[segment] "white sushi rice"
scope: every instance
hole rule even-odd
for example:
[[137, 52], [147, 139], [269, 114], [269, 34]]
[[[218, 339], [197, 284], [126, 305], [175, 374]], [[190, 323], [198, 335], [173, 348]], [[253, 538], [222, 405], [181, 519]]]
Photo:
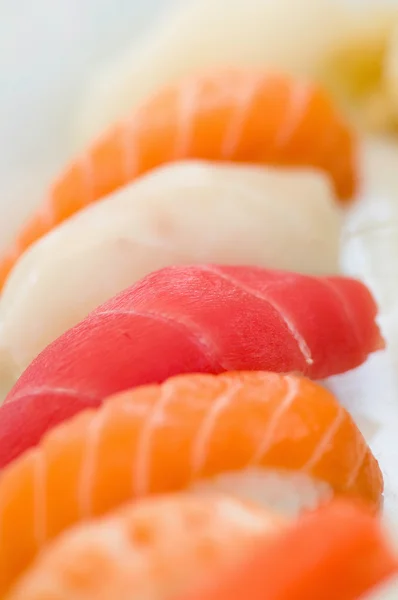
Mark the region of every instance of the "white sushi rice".
[[312, 509], [317, 507], [320, 503], [332, 497], [332, 491], [330, 486], [305, 474], [279, 470], [271, 470], [260, 468], [251, 468], [243, 471], [223, 473], [211, 479], [202, 480], [194, 484], [189, 488], [191, 492], [199, 493], [222, 492], [230, 494], [246, 501], [250, 501], [259, 505], [267, 507], [286, 516], [295, 517], [304, 509]]
[[363, 600], [398, 600], [398, 576], [385, 582], [380, 586], [375, 589], [373, 589], [371, 593], [363, 597]]

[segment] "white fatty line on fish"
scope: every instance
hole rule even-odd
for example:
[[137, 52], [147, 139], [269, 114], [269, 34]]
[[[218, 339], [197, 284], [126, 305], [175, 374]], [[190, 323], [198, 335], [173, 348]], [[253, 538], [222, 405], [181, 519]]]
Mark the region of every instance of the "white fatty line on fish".
[[47, 539], [47, 520], [46, 516], [47, 512], [46, 492], [47, 470], [46, 454], [39, 448], [33, 453], [34, 467], [34, 522], [34, 532], [38, 551], [42, 549]]
[[[50, 229], [54, 226], [54, 221], [52, 205], [52, 198], [51, 193], [48, 193], [44, 201], [39, 208], [39, 213], [42, 224]], [[16, 246], [15, 258], [19, 258], [20, 252], [16, 251], [19, 246]], [[22, 252], [25, 248], [21, 248]]]
[[108, 310], [106, 311], [96, 311], [94, 315], [117, 315], [115, 314], [147, 317], [151, 319], [170, 324], [176, 328], [181, 328], [187, 331], [189, 335], [202, 350], [207, 359], [218, 367], [225, 371], [232, 370], [228, 365], [222, 363], [218, 357], [220, 353], [212, 339], [204, 336], [202, 332], [192, 320], [178, 319], [174, 316], [168, 314], [146, 310], [141, 311], [131, 310]]
[[328, 279], [324, 278], [318, 280], [322, 284], [330, 291], [332, 292], [342, 306], [350, 330], [353, 331], [359, 346], [361, 345], [361, 334], [358, 322], [354, 314], [352, 309], [349, 305], [347, 299], [335, 283]]
[[346, 413], [343, 407], [339, 403], [337, 413], [335, 418], [325, 432], [318, 444], [309, 460], [303, 465], [300, 471], [304, 472], [308, 472], [315, 467], [329, 449], [334, 438], [345, 419]]
[[84, 446], [84, 455], [83, 455], [77, 491], [79, 514], [82, 518], [89, 518], [92, 514], [92, 507], [93, 489], [95, 478], [99, 445], [103, 428], [106, 421], [107, 412], [107, 406], [104, 406], [97, 411], [93, 415], [89, 423], [88, 429], [85, 433]]
[[301, 84], [297, 83], [294, 88], [294, 89], [290, 95], [289, 112], [286, 116], [284, 124], [280, 129], [277, 135], [276, 142], [278, 148], [285, 146], [299, 126], [308, 108], [312, 90], [307, 84]]
[[192, 447], [191, 466], [192, 480], [198, 479], [205, 464], [208, 453], [208, 446], [217, 423], [221, 415], [228, 407], [233, 399], [242, 387], [242, 381], [234, 381], [228, 384], [226, 391], [218, 397], [206, 414], [195, 437]]
[[300, 351], [307, 365], [312, 365], [314, 361], [312, 357], [311, 352], [303, 336], [299, 332], [297, 328], [278, 303], [272, 300], [263, 294], [255, 290], [231, 276], [224, 273], [213, 267], [205, 266], [200, 266], [201, 271], [212, 273], [225, 280], [237, 288], [249, 295], [259, 299], [271, 306], [281, 317], [292, 336], [296, 341]]
[[347, 480], [345, 486], [348, 491], [356, 481], [363, 465], [368, 454], [368, 449], [364, 440], [363, 445], [362, 452], [358, 454], [358, 458], [357, 462]]
[[148, 493], [150, 481], [151, 463], [151, 444], [153, 435], [158, 427], [164, 423], [165, 409], [174, 396], [174, 388], [166, 382], [161, 388], [161, 393], [158, 399], [144, 421], [137, 444], [137, 449], [132, 471], [132, 487], [134, 495], [138, 497], [143, 496]]
[[185, 157], [189, 152], [191, 146], [193, 133], [194, 133], [193, 127], [196, 114], [195, 109], [200, 98], [200, 90], [197, 79], [189, 79], [179, 91], [175, 98], [176, 106], [176, 138], [174, 152], [174, 158], [179, 159]]
[[235, 111], [233, 116], [224, 135], [221, 152], [221, 157], [225, 160], [231, 158], [236, 150], [241, 140], [244, 129], [246, 123], [256, 96], [259, 90], [259, 80], [257, 76], [256, 78], [246, 80], [246, 84], [243, 88], [238, 90]]
[[67, 388], [59, 387], [52, 388], [50, 387], [43, 386], [29, 389], [28, 392], [24, 391], [18, 395], [14, 396], [11, 402], [14, 402], [27, 397], [32, 397], [39, 396], [44, 393], [45, 394], [52, 394], [56, 396], [70, 396], [79, 400], [98, 401], [98, 396], [85, 393], [83, 394], [77, 390]]
[[297, 396], [299, 389], [298, 380], [286, 375], [285, 380], [287, 388], [285, 396], [270, 420], [267, 428], [260, 443], [258, 448], [250, 462], [251, 465], [256, 465], [260, 464], [262, 458], [265, 457], [272, 444], [277, 427], [282, 417], [291, 406]]

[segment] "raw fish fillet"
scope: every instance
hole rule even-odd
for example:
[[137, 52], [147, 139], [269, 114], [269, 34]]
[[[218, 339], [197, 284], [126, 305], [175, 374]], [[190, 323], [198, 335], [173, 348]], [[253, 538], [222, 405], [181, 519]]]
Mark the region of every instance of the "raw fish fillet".
[[243, 69], [232, 68], [214, 70], [185, 79], [175, 85], [163, 89], [145, 103], [126, 120], [112, 128], [71, 164], [53, 185], [45, 201], [22, 230], [0, 264], [0, 286], [1, 288], [17, 259], [30, 245], [58, 224], [89, 204], [98, 200], [141, 175], [162, 164], [190, 158], [280, 166], [314, 167], [329, 175], [339, 198], [347, 201], [353, 196], [356, 186], [356, 163], [354, 135], [324, 90], [312, 84], [295, 80], [287, 76]]
[[232, 264], [248, 264], [318, 274], [338, 273], [341, 212], [334, 200], [329, 183], [324, 175], [311, 171], [224, 165], [220, 163], [188, 162], [159, 168], [118, 192], [78, 213], [34, 245], [20, 258], [7, 282], [0, 300], [0, 346], [4, 364], [8, 353], [8, 369], [15, 379], [49, 343], [85, 317], [90, 311], [149, 273], [167, 265], [201, 262]]
[[271, 541], [268, 539], [249, 552], [249, 556], [240, 567], [225, 572], [216, 583], [186, 596], [185, 600], [357, 600], [381, 582], [398, 572], [398, 561], [381, 527], [379, 520], [357, 506], [344, 503], [336, 502], [306, 515]]
[[358, 281], [337, 277], [317, 278], [289, 272], [274, 271], [253, 267], [198, 265], [165, 268], [150, 275], [95, 310], [83, 321], [57, 339], [36, 358], [21, 376], [0, 409], [0, 467], [37, 443], [49, 427], [70, 417], [83, 408], [98, 405], [110, 394], [143, 384], [161, 382], [173, 375], [195, 372], [212, 373], [234, 370], [267, 370], [281, 372], [300, 372], [314, 379], [319, 379], [351, 369], [365, 361], [368, 354], [384, 346], [375, 320], [376, 306], [367, 288]]
[[215, 496], [204, 500], [183, 494], [167, 497], [160, 497], [131, 504], [106, 518], [74, 527], [48, 546], [18, 582], [14, 590], [6, 596], [7, 600], [42, 600], [46, 598], [53, 600], [111, 600], [162, 600], [189, 589], [220, 569], [240, 559], [255, 543], [260, 537], [273, 539], [285, 526], [284, 522], [272, 513], [246, 505], [226, 496]]
[[48, 542], [75, 523], [105, 514], [130, 499], [185, 489], [197, 480], [213, 477], [224, 472], [241, 471], [255, 467], [303, 473], [329, 484], [333, 495], [362, 498], [374, 511], [380, 507], [383, 484], [381, 472], [361, 433], [348, 413], [327, 390], [303, 377], [257, 371], [242, 373], [226, 373], [218, 376], [191, 374], [170, 379], [162, 385], [147, 386], [128, 391], [109, 399], [98, 410], [88, 410], [48, 432], [37, 448], [27, 452], [1, 472], [0, 479], [0, 514], [1, 534], [0, 557], [0, 595], [4, 592], [29, 565]]
[[320, 59], [338, 43], [348, 25], [346, 11], [333, 0], [232, 0], [181, 0], [172, 12], [168, 4], [165, 17], [153, 27], [140, 39], [136, 39], [117, 56], [99, 69], [88, 82], [76, 117], [75, 136], [78, 146], [83, 147], [115, 121], [128, 116], [131, 110], [161, 87], [197, 71], [218, 66], [258, 67], [313, 78], [317, 72]]

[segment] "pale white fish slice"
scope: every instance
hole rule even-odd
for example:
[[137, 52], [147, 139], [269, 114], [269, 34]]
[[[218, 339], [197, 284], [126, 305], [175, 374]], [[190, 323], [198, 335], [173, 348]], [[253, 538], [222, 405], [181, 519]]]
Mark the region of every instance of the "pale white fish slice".
[[0, 303], [0, 342], [4, 359], [7, 350], [16, 372], [21, 372], [44, 347], [67, 329], [83, 319], [91, 310], [152, 271], [171, 264], [210, 263], [247, 264], [319, 274], [337, 272], [341, 215], [326, 177], [313, 171], [275, 169], [197, 162], [170, 165], [157, 170], [118, 192], [78, 213], [35, 244], [20, 258], [6, 283]]
[[128, 114], [142, 101], [162, 86], [173, 82], [190, 73], [216, 66], [234, 66], [262, 67], [297, 74], [314, 75], [320, 56], [336, 42], [342, 34], [345, 22], [341, 8], [332, 0], [232, 0], [185, 0], [150, 30], [144, 38], [135, 42], [120, 56], [98, 73], [89, 84], [77, 115], [76, 132], [77, 145], [84, 146], [109, 125]]

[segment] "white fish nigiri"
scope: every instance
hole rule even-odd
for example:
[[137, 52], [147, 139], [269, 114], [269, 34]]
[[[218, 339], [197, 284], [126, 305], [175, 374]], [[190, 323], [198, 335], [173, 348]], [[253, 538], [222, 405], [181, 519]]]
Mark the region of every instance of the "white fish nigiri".
[[115, 121], [127, 115], [138, 104], [165, 84], [171, 83], [192, 72], [216, 66], [244, 66], [263, 67], [301, 75], [313, 76], [320, 56], [327, 51], [340, 36], [345, 22], [340, 9], [333, 0], [217, 0], [184, 0], [160, 23], [149, 31], [145, 38], [134, 43], [119, 57], [96, 75], [90, 83], [77, 116], [76, 135], [78, 144], [84, 146], [94, 137]]
[[152, 271], [168, 265], [207, 262], [227, 264], [249, 264], [316, 274], [336, 273], [338, 269], [341, 213], [334, 200], [329, 183], [323, 175], [310, 171], [242, 167], [200, 162], [186, 162], [160, 168], [131, 185], [78, 213], [33, 246], [21, 257], [6, 283], [0, 302], [0, 365], [18, 375], [43, 348], [67, 329], [83, 319], [92, 309]]

